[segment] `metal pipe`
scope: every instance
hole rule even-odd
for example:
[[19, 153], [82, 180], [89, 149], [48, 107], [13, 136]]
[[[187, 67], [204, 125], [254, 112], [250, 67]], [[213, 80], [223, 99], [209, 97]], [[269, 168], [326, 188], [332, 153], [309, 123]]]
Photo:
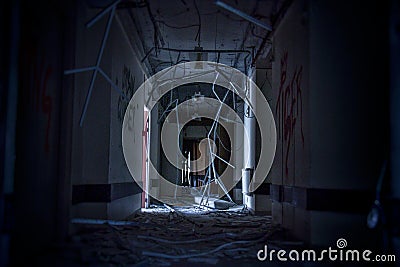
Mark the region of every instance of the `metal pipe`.
[[67, 70], [64, 71], [64, 74], [67, 75], [74, 74], [82, 72], [91, 71], [96, 69], [95, 65], [90, 67], [82, 68]]
[[81, 114], [80, 121], [80, 126], [82, 127], [85, 116], [87, 111], [88, 105], [90, 101], [91, 96], [94, 84], [97, 74], [98, 70], [103, 54], [105, 47], [106, 41], [108, 38], [109, 33], [111, 26], [112, 21], [115, 14], [115, 5], [114, 5], [111, 10], [107, 25], [105, 32], [103, 36], [101, 47], [99, 52], [96, 64], [96, 68], [93, 73], [89, 88], [86, 97], [83, 109]]
[[216, 1], [215, 4], [235, 14], [252, 23], [269, 31], [272, 31], [272, 27], [266, 23], [255, 18], [237, 9], [232, 7], [221, 1]]
[[[293, 1], [294, 0], [286, 0], [282, 5], [276, 17], [277, 18], [273, 20], [272, 24], [274, 29], [276, 29], [284, 15]], [[261, 55], [261, 52], [266, 44], [267, 44], [268, 39], [273, 36], [273, 31], [269, 31], [271, 32], [268, 32], [262, 41], [258, 50], [252, 61], [253, 64], [253, 66]]]
[[211, 155], [219, 159], [226, 164], [233, 168], [235, 168], [235, 166], [234, 166], [222, 158], [220, 157], [216, 154], [212, 152], [211, 151]]
[[146, 173], [145, 178], [146, 183], [145, 186], [145, 208], [149, 208], [150, 206], [150, 199], [149, 195], [150, 187], [149, 170], [150, 156], [150, 137], [151, 117], [151, 110], [148, 110], [146, 106], [147, 115], [146, 126], [147, 130], [146, 131], [146, 159], [145, 168]]
[[92, 92], [95, 80], [97, 75], [97, 71], [95, 70], [92, 75], [91, 81], [90, 84], [88, 91], [86, 95], [84, 106], [82, 111], [80, 119], [80, 124], [79, 122], [80, 127], [82, 127], [84, 119], [86, 115], [87, 110], [89, 102], [90, 102]]
[[90, 20], [86, 25], [87, 28], [90, 28], [92, 26], [101, 18], [108, 12], [115, 8], [118, 3], [122, 1], [120, 0], [118, 0], [116, 1], [108, 6], [108, 7], [103, 10]]
[[[246, 83], [244, 87], [248, 89], [248, 98], [250, 103], [244, 106], [245, 111], [244, 118], [244, 126], [245, 130], [244, 134], [244, 138], [248, 138], [248, 142], [244, 142], [244, 152], [242, 176], [242, 184], [243, 204], [245, 204], [250, 211], [255, 211], [255, 206], [254, 197], [251, 191], [251, 188], [249, 188], [252, 177], [253, 171], [255, 167], [255, 133], [256, 129], [255, 125], [256, 121], [254, 116], [253, 111], [255, 107], [255, 94], [254, 89], [252, 83]], [[253, 81], [255, 78], [255, 69], [253, 68], [250, 73], [250, 77]]]

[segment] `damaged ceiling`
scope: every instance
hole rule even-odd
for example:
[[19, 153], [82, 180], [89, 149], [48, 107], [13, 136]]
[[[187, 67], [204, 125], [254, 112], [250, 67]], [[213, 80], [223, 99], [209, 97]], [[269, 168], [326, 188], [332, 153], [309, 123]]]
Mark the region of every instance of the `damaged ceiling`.
[[[235, 67], [244, 72], [253, 62], [255, 57], [260, 58], [265, 58], [270, 50], [270, 38], [269, 31], [243, 18], [238, 15], [219, 6], [213, 0], [199, 1], [178, 0], [170, 1], [156, 1], [122, 1], [118, 6], [117, 16], [127, 33], [133, 48], [137, 52], [151, 74], [177, 63], [196, 60], [206, 60], [218, 62]], [[237, 10], [238, 10], [267, 25], [274, 25], [280, 11], [284, 5], [282, 0], [266, 0], [236, 1], [231, 0], [222, 2]], [[200, 52], [201, 48], [207, 52], [199, 53], [190, 52], [195, 50]]]

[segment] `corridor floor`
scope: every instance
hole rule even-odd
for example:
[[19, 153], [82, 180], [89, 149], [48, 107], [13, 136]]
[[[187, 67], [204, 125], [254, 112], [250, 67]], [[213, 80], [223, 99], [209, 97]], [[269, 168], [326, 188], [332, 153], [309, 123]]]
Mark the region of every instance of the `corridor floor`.
[[194, 266], [215, 265], [222, 261], [230, 260], [234, 261], [239, 259], [243, 261], [256, 259], [256, 253], [263, 245], [274, 230], [271, 225], [271, 218], [267, 216], [252, 216], [246, 213], [219, 211], [206, 211], [196, 208], [175, 207], [173, 211], [165, 207], [159, 207], [149, 212], [140, 212], [129, 218], [132, 224], [121, 226], [116, 225], [86, 226], [80, 235], [75, 236], [76, 242], [83, 245], [80, 260], [84, 263], [95, 266], [101, 264], [105, 266], [116, 265], [150, 266], [189, 265]]
[[[68, 243], [55, 245], [48, 254], [39, 256], [33, 265], [38, 266], [187, 266], [193, 267], [198, 266], [287, 266], [284, 262], [262, 262], [257, 259], [257, 252], [267, 244], [269, 249], [286, 249], [303, 247], [303, 244], [287, 237], [284, 231], [272, 225], [270, 216], [251, 215], [245, 210], [239, 208], [228, 211], [207, 210], [196, 207], [178, 206], [172, 208], [168, 206], [158, 206], [134, 214], [125, 221], [109, 221], [105, 223], [93, 220], [99, 224], [86, 223], [82, 221], [76, 225], [80, 230], [71, 237]], [[317, 266], [317, 262], [308, 262], [306, 266]], [[298, 263], [290, 262], [290, 266], [305, 266]]]

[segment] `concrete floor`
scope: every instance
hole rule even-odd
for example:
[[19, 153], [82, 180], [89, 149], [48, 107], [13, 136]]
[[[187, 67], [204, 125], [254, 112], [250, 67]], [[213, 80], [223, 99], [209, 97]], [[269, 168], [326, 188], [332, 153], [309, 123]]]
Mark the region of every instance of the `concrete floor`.
[[184, 266], [189, 265], [194, 266], [217, 265], [228, 262], [242, 265], [247, 264], [252, 266], [257, 261], [256, 253], [278, 229], [271, 226], [271, 216], [253, 216], [246, 212], [232, 211], [213, 211], [190, 207], [174, 207], [175, 213], [164, 207], [158, 207], [137, 213], [128, 218], [130, 225], [80, 225], [79, 233], [71, 237], [70, 242], [62, 245], [55, 246], [49, 254], [38, 257], [38, 265], [55, 266]]
[[[290, 238], [279, 228], [272, 225], [270, 216], [251, 215], [247, 211], [238, 209], [225, 211], [207, 210], [189, 206], [180, 206], [174, 207], [174, 212], [163, 206], [157, 206], [134, 214], [123, 223], [126, 225], [116, 225], [122, 223], [113, 221], [109, 224], [80, 224], [78, 234], [71, 236], [69, 243], [54, 245], [46, 254], [38, 255], [34, 266], [267, 266], [319, 266], [318, 263], [309, 262], [305, 263], [260, 262], [256, 257], [257, 253], [266, 243], [270, 249], [290, 249], [303, 247], [302, 243]], [[339, 266], [356, 266], [352, 264]], [[338, 266], [337, 262], [334, 266]]]

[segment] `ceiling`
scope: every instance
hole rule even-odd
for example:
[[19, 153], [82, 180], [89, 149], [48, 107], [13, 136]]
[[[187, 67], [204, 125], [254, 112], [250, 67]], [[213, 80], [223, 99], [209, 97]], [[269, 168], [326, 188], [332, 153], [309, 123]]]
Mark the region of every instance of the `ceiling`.
[[[215, 61], [235, 67], [243, 71], [251, 64], [255, 54], [259, 54], [257, 65], [264, 64], [261, 59], [265, 57], [270, 48], [267, 36], [268, 31], [216, 5], [214, 0], [179, 0], [163, 1], [159, 0], [137, 1], [130, 0], [119, 3], [117, 12], [118, 18], [124, 27], [133, 46], [140, 56], [142, 62], [147, 68], [151, 74], [177, 63], [197, 59]], [[283, 0], [224, 0], [223, 2], [271, 26], [282, 5]], [[203, 50], [212, 50], [207, 53], [195, 53], [187, 51], [195, 49], [200, 46]], [[214, 53], [215, 49], [221, 53]]]

